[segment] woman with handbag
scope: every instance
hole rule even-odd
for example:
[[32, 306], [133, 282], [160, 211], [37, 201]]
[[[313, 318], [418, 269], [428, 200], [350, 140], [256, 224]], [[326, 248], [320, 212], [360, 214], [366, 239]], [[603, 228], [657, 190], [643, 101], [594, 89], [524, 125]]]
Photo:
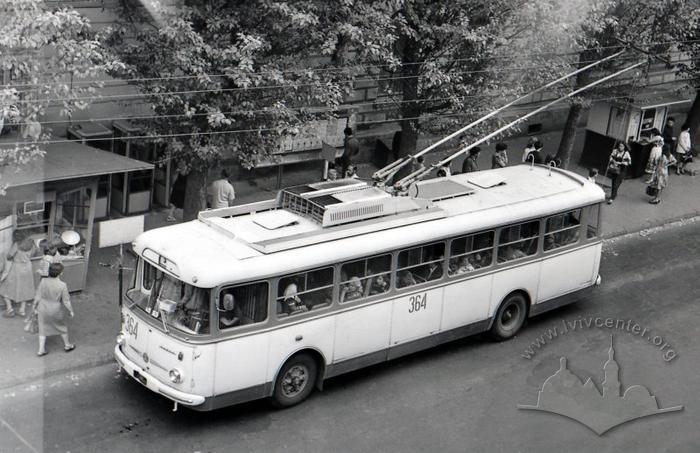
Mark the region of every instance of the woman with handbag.
[[670, 148], [671, 147], [665, 146], [652, 176], [652, 180], [647, 188], [647, 195], [654, 197], [650, 201], [651, 204], [656, 204], [660, 203], [661, 199], [660, 197], [663, 190], [668, 184], [668, 167], [676, 163], [676, 159], [671, 155]]
[[7, 256], [6, 268], [0, 280], [0, 297], [2, 297], [6, 306], [5, 317], [12, 317], [16, 314], [13, 308], [13, 302], [20, 304], [18, 312], [20, 316], [25, 316], [26, 301], [31, 301], [34, 295], [34, 279], [31, 261], [31, 257], [35, 249], [34, 242], [29, 238], [21, 238], [19, 232], [15, 231], [13, 243]]
[[626, 169], [631, 165], [631, 157], [626, 144], [621, 141], [617, 141], [611, 153], [608, 164], [607, 175], [611, 180], [611, 194], [607, 201], [608, 204], [612, 204], [617, 195], [619, 187], [624, 179], [626, 173]]
[[651, 140], [653, 144], [645, 169], [645, 173], [649, 175], [649, 179], [645, 181], [646, 184], [650, 184], [653, 178], [654, 173], [658, 163], [661, 157], [663, 149], [664, 141], [661, 135], [654, 135]]
[[73, 319], [74, 314], [66, 284], [59, 279], [64, 267], [61, 263], [52, 263], [49, 267], [48, 277], [41, 279], [34, 300], [34, 309], [38, 314], [39, 349], [37, 355], [41, 357], [47, 354], [45, 346], [47, 336], [60, 335], [64, 343], [64, 352], [70, 352], [75, 348], [75, 344], [69, 343], [68, 328], [66, 324], [66, 312]]

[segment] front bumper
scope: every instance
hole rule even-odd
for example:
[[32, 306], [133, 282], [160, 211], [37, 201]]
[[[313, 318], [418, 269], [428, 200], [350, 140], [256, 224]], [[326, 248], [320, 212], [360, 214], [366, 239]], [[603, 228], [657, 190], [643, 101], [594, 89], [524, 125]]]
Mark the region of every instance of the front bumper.
[[114, 352], [115, 358], [120, 366], [134, 379], [152, 391], [160, 394], [180, 404], [195, 407], [203, 404], [206, 401], [204, 396], [185, 393], [164, 384], [142, 369], [128, 358], [121, 350], [121, 345], [116, 345]]

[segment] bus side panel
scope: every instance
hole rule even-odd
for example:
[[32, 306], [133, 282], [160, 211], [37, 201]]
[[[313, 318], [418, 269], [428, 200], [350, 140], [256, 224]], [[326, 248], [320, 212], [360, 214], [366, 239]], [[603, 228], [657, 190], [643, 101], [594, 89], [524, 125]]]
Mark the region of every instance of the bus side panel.
[[327, 365], [333, 356], [333, 346], [335, 326], [335, 316], [326, 316], [322, 318], [306, 320], [302, 322], [275, 330], [269, 333], [269, 355], [267, 375], [267, 382], [272, 382], [276, 379], [277, 373], [287, 359], [296, 352], [303, 349], [312, 349], [320, 352], [326, 362], [320, 366]]
[[592, 285], [597, 275], [597, 264], [600, 253], [600, 244], [593, 246], [575, 250], [545, 259], [542, 264], [537, 302], [545, 301], [564, 294]]
[[391, 346], [415, 339], [427, 336], [438, 332], [440, 328], [444, 288], [440, 287], [407, 294], [400, 296], [394, 300], [391, 327]]
[[269, 335], [263, 333], [224, 341], [217, 343], [214, 388], [215, 396], [225, 393], [262, 385], [266, 383], [268, 366]]
[[384, 302], [338, 314], [336, 318], [335, 341], [333, 355], [333, 362], [344, 360], [389, 348], [392, 305], [392, 300]]
[[456, 328], [487, 319], [489, 315], [489, 309], [491, 297], [493, 274], [464, 281], [463, 281], [446, 286], [444, 290], [443, 312], [440, 331], [444, 331]]
[[538, 300], [538, 286], [540, 278], [540, 274], [541, 262], [537, 261], [507, 269], [494, 273], [491, 295], [490, 311], [489, 316], [494, 316], [500, 304], [509, 293], [516, 290], [525, 290], [533, 303]]

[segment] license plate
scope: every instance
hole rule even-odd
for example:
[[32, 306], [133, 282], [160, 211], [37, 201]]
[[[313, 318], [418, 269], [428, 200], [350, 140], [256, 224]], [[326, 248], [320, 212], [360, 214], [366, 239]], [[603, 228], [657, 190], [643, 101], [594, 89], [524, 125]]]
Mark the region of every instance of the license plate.
[[137, 371], [135, 369], [133, 373], [134, 374], [134, 378], [144, 385], [145, 387], [147, 384], [147, 379]]

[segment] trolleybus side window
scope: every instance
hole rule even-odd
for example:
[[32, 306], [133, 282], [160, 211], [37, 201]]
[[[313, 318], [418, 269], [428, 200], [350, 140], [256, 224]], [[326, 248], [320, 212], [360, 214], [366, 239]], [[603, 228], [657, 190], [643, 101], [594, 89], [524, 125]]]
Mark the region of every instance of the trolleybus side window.
[[448, 272], [449, 276], [464, 274], [491, 265], [493, 256], [494, 232], [490, 231], [457, 238], [452, 240], [450, 248], [450, 258]]
[[546, 251], [572, 244], [577, 243], [579, 239], [579, 235], [581, 216], [581, 209], [575, 210], [549, 217], [546, 221], [546, 227], [544, 239], [544, 250]]
[[324, 307], [331, 304], [334, 283], [332, 266], [315, 270], [282, 277], [278, 283], [278, 295], [276, 300], [277, 314], [283, 316], [296, 314]]
[[588, 206], [587, 211], [587, 238], [590, 239], [597, 237], [599, 234], [599, 221], [600, 205], [598, 204]]
[[498, 262], [500, 263], [509, 261], [536, 254], [537, 250], [539, 233], [539, 220], [538, 220], [501, 228], [499, 236], [498, 255]]
[[265, 321], [267, 317], [268, 305], [268, 282], [257, 283], [225, 288], [220, 292], [217, 304], [217, 308], [219, 317], [219, 329], [223, 330], [236, 327]]
[[445, 243], [441, 242], [424, 246], [416, 247], [401, 251], [398, 256], [397, 279], [397, 288], [407, 287], [429, 281], [440, 279], [443, 275], [443, 268], [445, 252]]
[[389, 290], [391, 281], [391, 255], [387, 254], [370, 258], [346, 263], [341, 266], [340, 299], [340, 303], [361, 299], [370, 296], [384, 293]]

